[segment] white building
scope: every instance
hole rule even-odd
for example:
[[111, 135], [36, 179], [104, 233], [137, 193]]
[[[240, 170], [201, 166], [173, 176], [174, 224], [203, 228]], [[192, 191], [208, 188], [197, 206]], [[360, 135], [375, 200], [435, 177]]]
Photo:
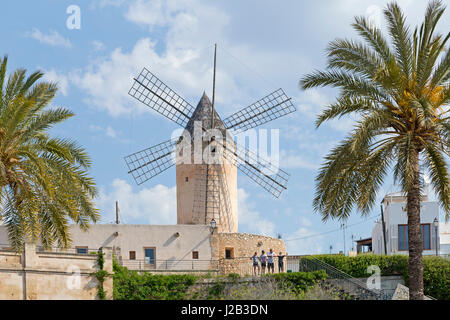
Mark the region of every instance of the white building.
[[[386, 231], [386, 240], [387, 254], [408, 254], [407, 220], [406, 203], [406, 197], [404, 193], [398, 192], [386, 195], [383, 200], [384, 216]], [[437, 232], [433, 222], [436, 218], [439, 221], [439, 202], [429, 200], [427, 195], [422, 195], [421, 200], [421, 210], [420, 215], [423, 249], [423, 255], [436, 255], [436, 243], [437, 245], [439, 254], [450, 254], [450, 223], [440, 222]], [[374, 254], [385, 254], [384, 247], [382, 223], [381, 217], [377, 222], [372, 232], [372, 249]]]

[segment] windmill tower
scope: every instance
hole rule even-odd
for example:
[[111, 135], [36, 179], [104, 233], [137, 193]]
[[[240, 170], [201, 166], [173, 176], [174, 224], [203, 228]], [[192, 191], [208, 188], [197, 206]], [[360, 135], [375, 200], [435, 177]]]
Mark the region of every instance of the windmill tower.
[[237, 188], [237, 168], [277, 198], [286, 187], [289, 176], [286, 172], [268, 162], [244, 147], [237, 145], [233, 140], [231, 133], [235, 134], [255, 127], [288, 114], [297, 110], [281, 88], [276, 91], [222, 120], [214, 108], [215, 89], [216, 51], [215, 49], [214, 60], [213, 91], [212, 102], [204, 92], [199, 102], [195, 108], [166, 85], [157, 77], [145, 68], [135, 80], [128, 94], [185, 129], [182, 136], [132, 154], [124, 158], [130, 171], [138, 186], [176, 164], [177, 208], [177, 224], [201, 224], [208, 225], [214, 218], [219, 232], [237, 232], [238, 227]]
[[[191, 151], [190, 164], [179, 163], [182, 161], [177, 161], [176, 169], [177, 191], [177, 224], [209, 224], [213, 218], [216, 222], [219, 232], [237, 232], [238, 221], [237, 208], [237, 167], [227, 159], [225, 155], [218, 153], [220, 146], [216, 141], [211, 141], [211, 136], [201, 142], [201, 157], [195, 157], [194, 150]], [[195, 149], [195, 139], [202, 140], [195, 131], [195, 125], [199, 128], [212, 128], [221, 138], [229, 134], [218, 114], [214, 111], [214, 122], [212, 120], [213, 105], [205, 93], [204, 93], [193, 114], [191, 119], [185, 129]], [[234, 150], [236, 146], [229, 135], [225, 140], [229, 148]]]

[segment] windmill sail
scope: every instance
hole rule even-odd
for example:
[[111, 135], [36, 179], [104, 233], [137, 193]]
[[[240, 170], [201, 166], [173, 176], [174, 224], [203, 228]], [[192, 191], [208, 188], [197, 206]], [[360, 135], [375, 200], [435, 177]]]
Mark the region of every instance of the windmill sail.
[[152, 178], [176, 164], [174, 158], [177, 144], [180, 140], [180, 138], [175, 138], [135, 153], [125, 157], [125, 161], [129, 169], [128, 173], [131, 173], [136, 183], [139, 185]]
[[245, 131], [281, 117], [293, 112], [297, 110], [292, 103], [291, 98], [288, 98], [281, 88], [259, 100], [247, 107], [231, 115], [225, 119], [223, 121], [228, 130], [232, 129], [235, 133]]
[[194, 111], [194, 107], [166, 85], [157, 77], [148, 70], [144, 68], [136, 79], [135, 77], [134, 82], [128, 93], [130, 95], [136, 99], [162, 115], [183, 127], [185, 127], [189, 121]]
[[222, 145], [224, 149], [224, 154], [228, 161], [237, 165], [238, 169], [270, 193], [277, 198], [280, 196], [283, 190], [287, 189], [287, 185], [290, 175], [281, 169], [259, 156], [255, 153], [246, 148], [236, 144], [236, 150], [232, 150], [224, 145]]

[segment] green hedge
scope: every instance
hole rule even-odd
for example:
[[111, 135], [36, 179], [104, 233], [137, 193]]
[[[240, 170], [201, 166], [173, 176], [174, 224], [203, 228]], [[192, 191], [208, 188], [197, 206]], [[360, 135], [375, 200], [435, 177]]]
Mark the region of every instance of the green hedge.
[[144, 273], [140, 274], [135, 271], [131, 271], [124, 267], [119, 266], [117, 263], [114, 263], [114, 278], [113, 276], [114, 285], [113, 296], [115, 300], [182, 300], [185, 296], [188, 288], [195, 283], [197, 277], [190, 275], [154, 275], [150, 273]]
[[288, 273], [268, 274], [264, 276], [272, 278], [278, 282], [287, 285], [285, 286], [293, 289], [294, 293], [299, 294], [303, 292], [312, 287], [320, 281], [325, 279], [328, 275], [322, 270], [318, 271], [310, 272], [298, 272]]
[[[317, 255], [312, 257], [321, 260], [354, 277], [361, 278], [365, 278], [369, 276], [366, 271], [368, 266], [373, 265], [377, 265], [380, 269], [382, 275], [401, 275], [404, 279], [407, 286], [408, 284], [408, 256], [404, 255], [394, 255], [390, 256], [382, 255], [367, 254], [351, 257], [340, 255]], [[450, 300], [450, 261], [441, 257], [431, 256], [423, 256], [424, 272], [424, 290], [425, 294], [441, 300]]]

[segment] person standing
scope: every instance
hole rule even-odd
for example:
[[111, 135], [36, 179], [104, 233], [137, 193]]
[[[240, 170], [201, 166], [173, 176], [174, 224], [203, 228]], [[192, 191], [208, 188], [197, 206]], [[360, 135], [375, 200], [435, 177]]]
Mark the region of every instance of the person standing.
[[278, 256], [278, 272], [284, 272], [284, 259], [285, 255], [284, 254], [283, 256], [281, 251]]
[[268, 270], [269, 274], [271, 271], [273, 275], [274, 271], [274, 256], [275, 254], [271, 248], [267, 254], [268, 260]]
[[267, 255], [266, 257], [265, 252], [263, 249], [262, 252], [260, 256], [259, 255], [259, 259], [261, 263], [261, 274], [265, 274], [266, 265], [267, 261]]
[[258, 271], [258, 275], [260, 274], [260, 270], [258, 260], [257, 252], [256, 251], [252, 257], [251, 257], [253, 265], [253, 275], [256, 276], [256, 270]]

